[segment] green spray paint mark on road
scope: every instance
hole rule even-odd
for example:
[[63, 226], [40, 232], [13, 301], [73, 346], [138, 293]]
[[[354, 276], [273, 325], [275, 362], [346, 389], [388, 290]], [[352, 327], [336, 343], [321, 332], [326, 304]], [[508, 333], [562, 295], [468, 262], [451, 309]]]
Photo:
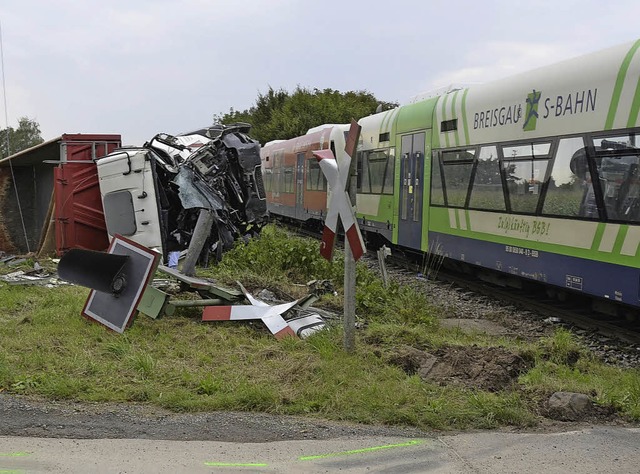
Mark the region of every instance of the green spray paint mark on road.
[[328, 458], [349, 455], [371, 452], [387, 449], [402, 447], [412, 446], [420, 444], [422, 442], [419, 440], [414, 440], [404, 443], [378, 446], [347, 451], [342, 452], [325, 454], [324, 455], [304, 456], [299, 458], [300, 461], [304, 461]]
[[18, 470], [6, 470], [0, 469], [0, 474], [24, 474], [25, 472], [26, 471]]
[[265, 467], [269, 465], [265, 463], [233, 463], [211, 462], [206, 462], [204, 463], [206, 466], [217, 467]]
[[20, 457], [27, 456], [31, 453], [25, 452], [15, 452], [13, 453], [0, 453], [0, 457]]

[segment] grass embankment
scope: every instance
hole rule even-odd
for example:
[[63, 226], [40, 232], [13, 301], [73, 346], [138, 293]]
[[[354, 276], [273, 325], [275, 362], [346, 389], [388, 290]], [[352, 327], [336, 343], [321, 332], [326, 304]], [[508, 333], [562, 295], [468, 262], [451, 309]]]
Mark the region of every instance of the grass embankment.
[[[80, 287], [64, 286], [52, 289], [0, 283], [0, 391], [74, 400], [105, 402], [143, 402], [183, 411], [210, 410], [239, 410], [311, 415], [337, 420], [411, 425], [427, 429], [489, 428], [504, 425], [525, 426], [535, 424], [538, 402], [557, 389], [589, 393], [595, 402], [636, 420], [640, 419], [640, 371], [608, 367], [594, 360], [571, 334], [560, 329], [553, 337], [530, 343], [442, 328], [438, 325], [441, 308], [413, 288], [394, 285], [385, 290], [380, 280], [364, 267], [358, 267], [357, 314], [365, 325], [357, 334], [357, 351], [353, 354], [343, 353], [340, 327], [332, 327], [305, 340], [276, 340], [259, 324], [201, 323], [199, 311], [185, 309], [174, 316], [154, 321], [141, 315], [121, 336], [79, 316], [89, 290]], [[301, 285], [312, 279], [331, 279], [340, 291], [342, 284], [342, 262], [330, 264], [319, 258], [317, 242], [296, 238], [270, 225], [260, 238], [229, 252], [220, 266], [201, 272], [229, 285], [237, 279], [251, 289], [267, 288], [282, 295], [300, 296], [307, 290]], [[428, 383], [391, 363], [388, 355], [404, 345], [427, 351], [451, 345], [462, 346], [503, 347], [529, 357], [533, 365], [517, 382], [497, 392]], [[342, 306], [341, 296], [326, 296], [322, 303], [339, 311]]]

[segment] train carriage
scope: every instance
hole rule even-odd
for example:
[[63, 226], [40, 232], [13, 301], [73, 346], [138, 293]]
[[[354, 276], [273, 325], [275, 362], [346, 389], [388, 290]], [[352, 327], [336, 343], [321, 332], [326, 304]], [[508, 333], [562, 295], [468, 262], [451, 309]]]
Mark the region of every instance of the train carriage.
[[432, 172], [427, 239], [439, 253], [457, 260], [635, 306], [640, 304], [638, 248], [640, 241], [640, 182], [637, 171], [640, 152], [637, 146], [638, 114], [640, 103], [640, 56], [637, 52], [640, 41], [543, 68], [490, 84], [461, 90], [439, 97], [435, 112], [436, 131], [433, 136]]
[[343, 165], [348, 158], [345, 152], [345, 135], [349, 130], [349, 125], [323, 125], [309, 130], [306, 135], [288, 140], [279, 140], [267, 143], [261, 150], [264, 180], [269, 212], [284, 217], [302, 222], [313, 221], [321, 224], [326, 212], [328, 192], [330, 194], [326, 180], [312, 151], [324, 149], [331, 149], [339, 162]]
[[[640, 40], [484, 85], [445, 91], [439, 95], [359, 120], [362, 129], [357, 156], [357, 217], [365, 238], [378, 244], [386, 242], [412, 252], [429, 252], [518, 279], [528, 279], [636, 307], [640, 306], [640, 278], [638, 254], [640, 239], [640, 151], [638, 144], [640, 101]], [[321, 218], [325, 212], [311, 205], [310, 188], [293, 188], [286, 204], [282, 194], [269, 194], [270, 211], [308, 220], [312, 208]], [[263, 169], [275, 176], [281, 162], [293, 170], [300, 159], [295, 157], [296, 140], [310, 140], [313, 134], [264, 148]], [[276, 146], [283, 153], [270, 172], [268, 159], [277, 153]], [[326, 196], [315, 194], [315, 204], [326, 202]], [[294, 191], [300, 191], [297, 204]]]

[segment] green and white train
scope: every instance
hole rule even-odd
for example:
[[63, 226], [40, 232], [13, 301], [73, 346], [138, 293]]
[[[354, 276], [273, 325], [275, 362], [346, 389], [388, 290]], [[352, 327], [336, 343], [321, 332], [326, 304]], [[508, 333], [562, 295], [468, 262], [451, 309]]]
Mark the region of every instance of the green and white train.
[[[362, 131], [358, 147], [357, 217], [367, 241], [387, 242], [410, 251], [442, 255], [471, 265], [477, 269], [491, 269], [515, 279], [527, 279], [635, 307], [640, 306], [640, 144], [640, 60], [640, 40], [484, 85], [449, 90], [436, 96], [361, 119]], [[265, 146], [262, 151], [263, 169], [270, 211], [306, 220], [318, 218], [318, 212], [306, 213], [304, 196], [310, 191], [307, 174], [313, 167], [311, 150], [331, 146], [327, 138], [320, 141], [306, 140], [306, 148], [296, 147], [297, 164], [291, 169], [289, 178], [300, 186], [291, 186], [278, 182], [288, 175], [269, 157], [277, 148], [282, 155], [296, 139]], [[290, 203], [298, 212], [281, 205], [271, 206], [274, 201]], [[290, 200], [281, 199], [287, 193], [304, 195]]]

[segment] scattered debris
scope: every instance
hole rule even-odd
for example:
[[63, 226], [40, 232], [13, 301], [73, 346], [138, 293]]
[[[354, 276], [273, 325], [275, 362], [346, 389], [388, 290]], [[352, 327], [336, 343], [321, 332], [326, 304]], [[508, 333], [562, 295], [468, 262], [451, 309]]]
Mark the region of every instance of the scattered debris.
[[[325, 319], [316, 311], [311, 311], [310, 304], [318, 299], [318, 295], [334, 289], [328, 281], [309, 282], [314, 293], [295, 301], [272, 306], [254, 297], [238, 282], [242, 293], [221, 287], [211, 282], [183, 274], [175, 269], [157, 264], [159, 256], [156, 252], [116, 234], [107, 253], [73, 248], [63, 256], [58, 266], [59, 275], [67, 281], [92, 288], [82, 314], [121, 334], [132, 321], [136, 311], [155, 319], [163, 315], [172, 315], [178, 307], [204, 307], [202, 321], [241, 320], [262, 320], [277, 338], [288, 336], [305, 337], [325, 327]], [[171, 299], [169, 294], [150, 284], [157, 269], [179, 280], [182, 290], [196, 291], [204, 299]], [[251, 305], [230, 305], [239, 300], [242, 294]], [[282, 315], [296, 306], [298, 310], [286, 321]], [[262, 295], [275, 299], [275, 295], [262, 291]]]
[[94, 320], [119, 333], [123, 332], [132, 322], [142, 297], [157, 267], [160, 257], [158, 253], [116, 234], [113, 239], [107, 253], [81, 249], [72, 249], [65, 253], [58, 266], [58, 273], [62, 279], [90, 288], [91, 291], [82, 311], [82, 315]]
[[550, 324], [559, 324], [563, 322], [562, 319], [561, 319], [557, 317], [549, 317], [545, 319], [544, 318], [543, 323]]
[[324, 318], [318, 313], [310, 312], [287, 320], [287, 324], [297, 336], [304, 339], [317, 332], [325, 328], [326, 322]]
[[335, 296], [338, 295], [333, 284], [330, 280], [312, 280], [306, 283], [310, 294], [319, 297], [325, 294], [331, 294]]
[[[307, 297], [292, 302], [274, 305], [270, 305], [254, 297], [238, 282], [239, 286], [247, 299], [251, 304], [247, 305], [221, 306], [207, 306], [203, 311], [202, 321], [224, 321], [233, 320], [237, 321], [262, 320], [274, 336], [279, 339], [289, 336], [305, 337], [323, 328], [325, 324], [324, 320], [318, 313], [308, 313], [285, 320], [283, 314], [311, 299]], [[315, 300], [315, 295], [309, 295]]]
[[[6, 274], [0, 276], [0, 280], [1, 280], [11, 285], [34, 285], [45, 286], [51, 288], [62, 285], [68, 284], [67, 282], [58, 278], [56, 274], [52, 274], [45, 269], [37, 262], [35, 262], [32, 270], [24, 271], [25, 270], [20, 270]], [[21, 263], [24, 263], [25, 259], [21, 259]]]

